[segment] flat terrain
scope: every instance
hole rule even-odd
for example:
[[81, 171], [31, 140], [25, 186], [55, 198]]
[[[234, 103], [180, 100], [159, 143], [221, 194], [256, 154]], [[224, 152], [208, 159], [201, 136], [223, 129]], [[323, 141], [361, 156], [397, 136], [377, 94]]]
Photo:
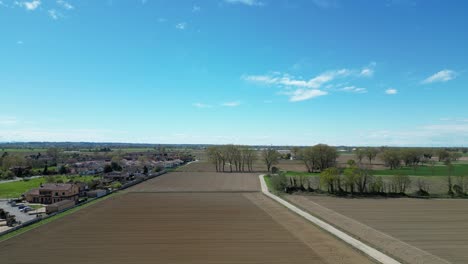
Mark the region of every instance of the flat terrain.
[[367, 258], [349, 247], [258, 192], [258, 185], [253, 174], [223, 174], [175, 172], [147, 181], [120, 194], [0, 243], [0, 254], [3, 263], [282, 263], [371, 263]]
[[131, 188], [130, 191], [148, 192], [208, 192], [231, 191], [258, 191], [260, 187], [258, 178], [258, 174], [240, 173], [222, 173], [224, 174], [213, 172], [175, 172], [170, 173], [170, 177], [165, 176], [156, 178], [143, 184], [137, 185]]
[[[316, 209], [312, 204], [306, 202], [308, 200], [355, 220], [363, 224], [415, 247], [453, 263], [468, 263], [468, 200], [428, 200], [403, 198], [399, 199], [352, 199], [316, 196], [298, 196], [294, 195], [287, 198], [292, 201], [309, 210]], [[346, 230], [353, 226], [349, 223], [340, 223], [333, 223]], [[364, 233], [354, 228], [357, 236], [361, 236], [361, 239], [366, 240]], [[332, 217], [336, 219], [337, 215]]]

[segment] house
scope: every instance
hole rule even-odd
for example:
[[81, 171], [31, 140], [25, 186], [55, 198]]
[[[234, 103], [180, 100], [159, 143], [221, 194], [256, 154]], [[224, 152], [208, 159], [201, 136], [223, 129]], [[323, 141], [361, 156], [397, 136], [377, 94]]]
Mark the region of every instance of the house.
[[34, 203], [49, 204], [56, 203], [60, 201], [67, 200], [77, 201], [79, 197], [79, 186], [75, 184], [65, 183], [47, 183], [42, 185], [38, 188], [32, 189], [23, 195], [29, 203]]
[[103, 175], [103, 179], [105, 180], [116, 181], [122, 182], [122, 183], [133, 180], [133, 176], [128, 173], [118, 172], [111, 172]]

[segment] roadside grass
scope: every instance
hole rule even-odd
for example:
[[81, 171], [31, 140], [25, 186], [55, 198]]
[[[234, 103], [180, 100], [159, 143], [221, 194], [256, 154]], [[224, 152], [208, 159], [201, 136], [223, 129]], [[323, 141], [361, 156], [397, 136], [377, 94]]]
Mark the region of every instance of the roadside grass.
[[27, 191], [33, 188], [37, 188], [43, 183], [47, 183], [46, 177], [53, 177], [57, 180], [61, 180], [64, 182], [68, 182], [69, 180], [85, 182], [89, 182], [97, 178], [96, 176], [75, 176], [57, 175], [52, 176], [47, 176], [25, 180], [18, 181], [5, 183], [0, 183], [0, 198], [16, 198], [20, 196]]
[[264, 177], [263, 175], [266, 184], [269, 191], [272, 192], [274, 190], [272, 184], [271, 180], [271, 176], [269, 175], [265, 175]]
[[36, 210], [41, 208], [45, 206], [42, 205], [32, 204], [29, 204], [28, 206]]
[[124, 192], [117, 192], [100, 198], [96, 198], [96, 199], [90, 202], [85, 204], [66, 211], [62, 213], [53, 216], [36, 223], [19, 229], [10, 233], [0, 236], [0, 242], [2, 242], [6, 240], [21, 234], [38, 227], [54, 221], [63, 217], [74, 213], [82, 209], [95, 204], [99, 202], [123, 193]]

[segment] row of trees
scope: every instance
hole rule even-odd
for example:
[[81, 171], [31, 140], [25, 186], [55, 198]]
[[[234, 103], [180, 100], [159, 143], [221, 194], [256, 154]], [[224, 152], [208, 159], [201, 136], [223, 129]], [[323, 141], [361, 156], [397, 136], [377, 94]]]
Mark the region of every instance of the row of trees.
[[[213, 146], [208, 148], [207, 152], [209, 160], [215, 165], [216, 171], [221, 172], [219, 171], [225, 172], [227, 168], [231, 172], [236, 171], [238, 172], [253, 171], [253, 166], [254, 162], [258, 159], [257, 154], [254, 150], [246, 146], [228, 145], [223, 146]], [[268, 160], [270, 165], [274, 164], [274, 160], [271, 156]]]
[[[340, 195], [350, 194], [355, 196], [356, 194], [363, 195], [376, 194], [380, 195], [385, 194], [405, 194], [409, 189], [412, 183], [410, 177], [406, 175], [394, 175], [385, 179], [380, 176], [373, 176], [370, 169], [354, 166], [343, 170], [335, 167], [331, 167], [324, 170], [320, 173], [319, 177], [313, 177], [311, 178], [302, 176], [292, 177], [287, 177], [283, 172], [271, 176], [272, 185], [276, 189], [287, 193], [291, 193], [297, 191], [302, 191], [315, 192], [323, 190], [331, 194]], [[418, 183], [419, 190], [417, 195], [428, 195], [428, 184], [419, 178]], [[311, 179], [319, 180], [314, 188], [311, 183]]]
[[387, 149], [382, 152], [381, 157], [385, 165], [392, 169], [396, 169], [402, 166], [403, 164], [408, 167], [423, 165], [427, 164], [434, 165], [435, 161], [433, 160], [433, 156], [436, 155], [439, 161], [446, 163], [450, 163], [457, 160], [462, 157], [462, 154], [458, 152], [450, 152], [444, 149], [440, 149], [436, 151], [430, 149], [410, 148], [395, 149]]

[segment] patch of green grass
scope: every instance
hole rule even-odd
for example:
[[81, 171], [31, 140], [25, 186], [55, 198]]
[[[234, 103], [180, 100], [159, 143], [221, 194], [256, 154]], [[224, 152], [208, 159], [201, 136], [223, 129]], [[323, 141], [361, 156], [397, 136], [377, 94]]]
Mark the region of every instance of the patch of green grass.
[[321, 174], [319, 173], [313, 173], [303, 172], [291, 171], [287, 171], [286, 174], [286, 176], [293, 177], [306, 176], [304, 177], [318, 176]]
[[[419, 176], [444, 176], [448, 175], [449, 171], [448, 167], [444, 165], [440, 166], [420, 166], [416, 168], [408, 167], [404, 167], [397, 169], [392, 170], [388, 169], [382, 170], [374, 170], [374, 175], [392, 175], [401, 174]], [[459, 163], [453, 165], [452, 176], [468, 176], [468, 164]]]
[[41, 148], [7, 148], [3, 149], [0, 149], [0, 152], [17, 153], [37, 153], [39, 152], [44, 153], [48, 150], [47, 149]]
[[63, 182], [67, 182], [70, 180], [84, 182], [89, 182], [97, 178], [96, 176], [72, 176], [57, 175], [53, 176], [48, 176], [37, 178], [32, 179], [13, 182], [4, 183], [0, 183], [0, 198], [15, 198], [20, 197], [24, 193], [29, 190], [34, 188], [38, 188], [42, 183], [47, 183], [46, 177], [53, 177], [57, 180], [62, 180]]
[[264, 178], [265, 182], [267, 186], [268, 190], [272, 191], [273, 189], [271, 181], [271, 176], [269, 175], [265, 175]]
[[45, 206], [42, 205], [39, 205], [35, 204], [31, 205], [33, 204], [29, 204], [27, 205], [35, 210], [39, 209]]
[[76, 207], [59, 214], [53, 216], [41, 221], [23, 228], [21, 228], [17, 230], [7, 234], [0, 236], [0, 242], [4, 241], [11, 238], [26, 232], [33, 229], [51, 222], [61, 218], [68, 215], [72, 214], [77, 211], [109, 198], [118, 195], [122, 193], [120, 192], [116, 193], [114, 193], [94, 200], [81, 206]]

